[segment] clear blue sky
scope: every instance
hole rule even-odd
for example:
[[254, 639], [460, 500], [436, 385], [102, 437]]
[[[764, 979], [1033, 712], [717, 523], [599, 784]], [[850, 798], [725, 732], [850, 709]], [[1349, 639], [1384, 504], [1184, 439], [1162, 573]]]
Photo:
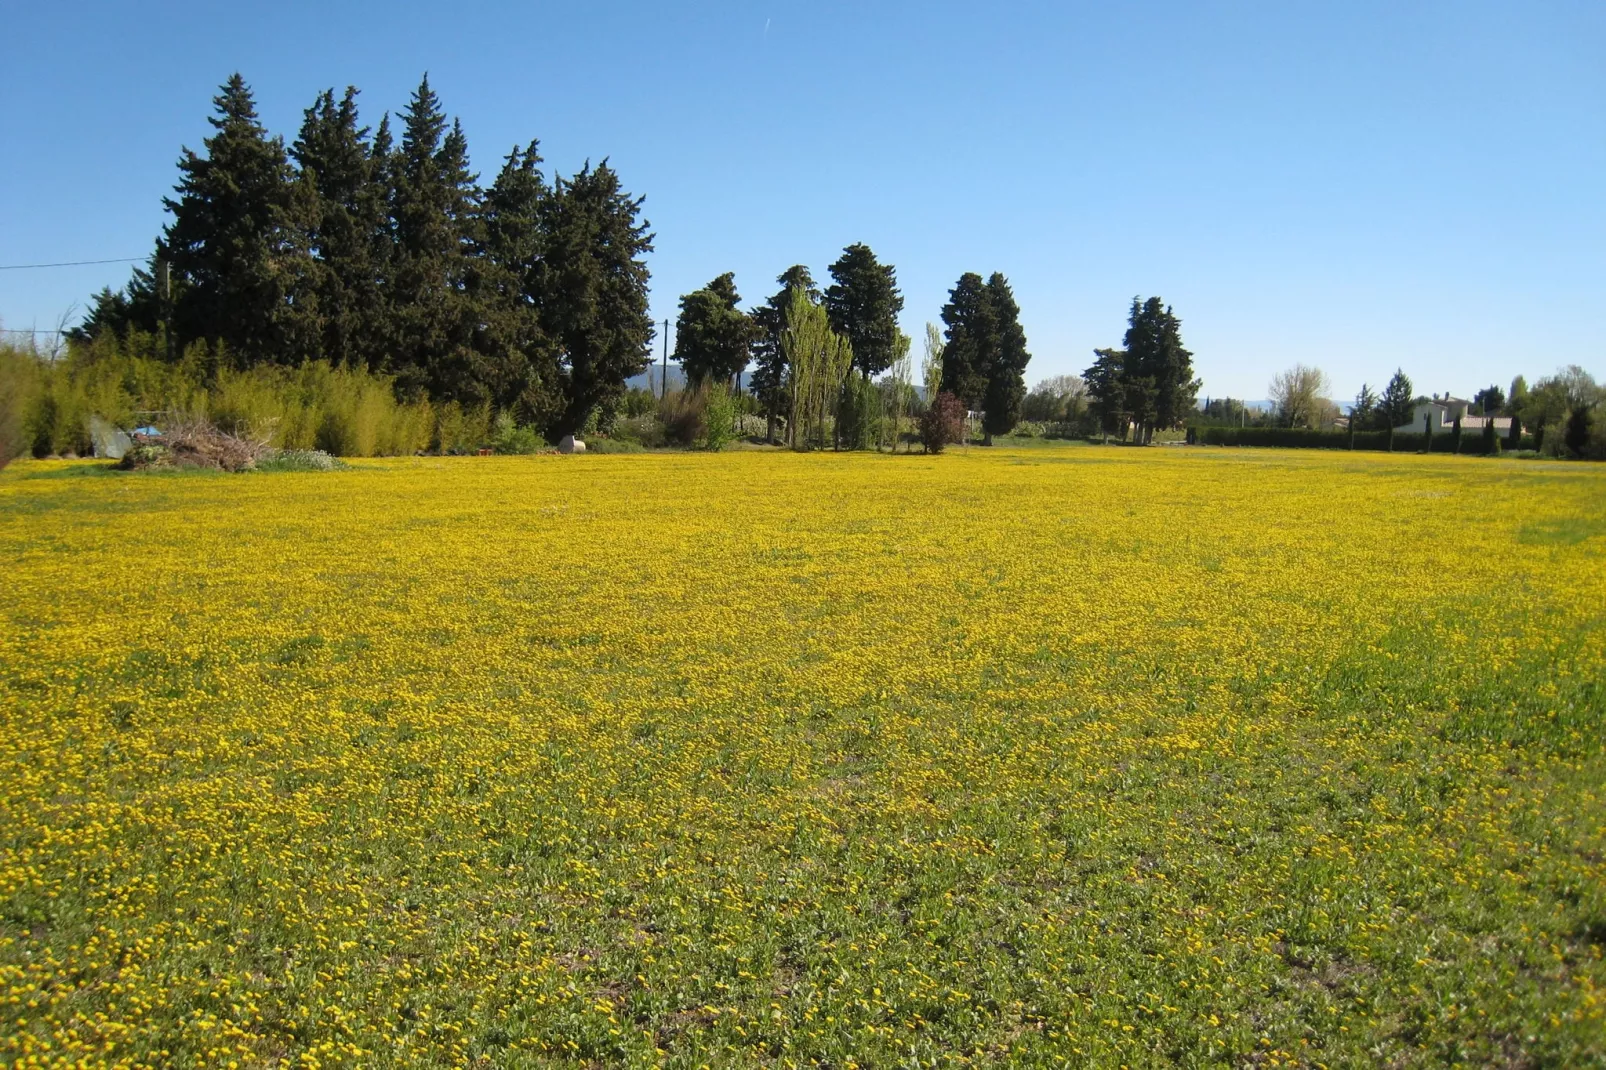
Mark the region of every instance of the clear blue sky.
[[[673, 317], [677, 296], [730, 269], [747, 300], [763, 298], [788, 264], [806, 262], [819, 278], [844, 245], [863, 240], [896, 266], [907, 303], [903, 327], [918, 339], [962, 271], [1004, 271], [1014, 284], [1034, 357], [1028, 381], [1086, 367], [1093, 347], [1119, 343], [1130, 297], [1158, 293], [1176, 307], [1207, 394], [1262, 398], [1272, 373], [1298, 360], [1324, 368], [1340, 401], [1403, 365], [1421, 391], [1459, 392], [1576, 362], [1606, 378], [1606, 3], [1578, 2], [1405, 2], [895, 3], [320, 3], [21, 4], [9, 9], [7, 62], [0, 68], [0, 122], [9, 165], [0, 170], [0, 265], [147, 254], [181, 144], [200, 148], [215, 87], [238, 68], [253, 86], [266, 124], [291, 139], [317, 90], [357, 84], [368, 122], [400, 108], [426, 68], [447, 109], [463, 119], [478, 170], [489, 179], [512, 143], [538, 136], [549, 163], [566, 172], [607, 155], [645, 203], [658, 240], [652, 263], [654, 315]], [[126, 265], [0, 273], [0, 315], [8, 327], [46, 326], [101, 285], [125, 282]]]

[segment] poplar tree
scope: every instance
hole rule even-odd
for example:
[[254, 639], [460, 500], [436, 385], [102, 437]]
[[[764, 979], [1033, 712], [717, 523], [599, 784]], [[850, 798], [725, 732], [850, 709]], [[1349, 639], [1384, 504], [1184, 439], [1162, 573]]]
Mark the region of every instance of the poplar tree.
[[750, 359], [750, 347], [755, 335], [754, 322], [738, 308], [740, 297], [735, 285], [733, 273], [727, 272], [719, 276], [700, 289], [681, 297], [676, 329], [675, 359], [682, 365], [689, 385], [695, 388], [707, 383], [726, 384], [746, 367]]
[[896, 284], [896, 272], [894, 266], [881, 264], [867, 245], [856, 243], [845, 248], [843, 254], [829, 269], [834, 283], [825, 290], [824, 303], [833, 331], [847, 339], [853, 351], [854, 365], [866, 380], [885, 371], [895, 359], [898, 329], [897, 320], [904, 306], [904, 300]]
[[543, 429], [551, 440], [580, 430], [595, 411], [608, 416], [624, 392], [624, 381], [647, 368], [654, 331], [648, 312], [648, 268], [643, 258], [654, 246], [648, 223], [639, 219], [643, 199], [623, 192], [617, 175], [605, 161], [594, 169], [589, 164], [572, 178], [557, 181], [541, 215], [546, 245], [541, 271], [540, 294], [543, 326], [558, 348], [557, 382], [561, 403]]
[[755, 365], [750, 387], [767, 417], [767, 440], [774, 441], [776, 423], [780, 415], [790, 410], [790, 384], [782, 338], [789, 324], [788, 317], [794, 289], [802, 291], [811, 303], [819, 304], [821, 295], [808, 268], [803, 265], [793, 265], [776, 278], [782, 288], [750, 313], [756, 327], [751, 349]]
[[165, 230], [158, 254], [186, 284], [173, 312], [179, 351], [192, 339], [221, 340], [237, 364], [300, 360], [316, 342], [318, 331], [316, 295], [305, 233], [297, 227], [290, 166], [282, 140], [268, 135], [258, 120], [251, 91], [237, 72], [214, 99], [216, 114], [208, 120], [216, 132], [204, 142], [205, 154], [182, 150], [177, 198], [163, 198], [172, 220]]
[[790, 288], [782, 348], [787, 360], [792, 406], [788, 427], [792, 447], [807, 451], [812, 443], [825, 444], [827, 418], [839, 398], [843, 383], [853, 367], [851, 343], [831, 329], [828, 313], [800, 287]]

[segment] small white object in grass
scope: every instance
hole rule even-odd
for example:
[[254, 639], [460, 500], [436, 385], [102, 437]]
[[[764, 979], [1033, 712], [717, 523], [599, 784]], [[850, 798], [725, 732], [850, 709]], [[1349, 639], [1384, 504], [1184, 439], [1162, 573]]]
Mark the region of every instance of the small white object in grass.
[[566, 435], [560, 441], [558, 446], [559, 452], [564, 454], [579, 453], [583, 453], [587, 450], [584, 442], [576, 439], [573, 435]]

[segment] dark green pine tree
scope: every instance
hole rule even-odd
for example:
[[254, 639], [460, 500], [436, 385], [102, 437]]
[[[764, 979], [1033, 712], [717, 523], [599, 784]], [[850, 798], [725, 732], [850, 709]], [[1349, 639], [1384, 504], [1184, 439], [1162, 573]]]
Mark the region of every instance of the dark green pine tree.
[[383, 189], [375, 189], [376, 159], [368, 141], [368, 130], [359, 126], [355, 87], [348, 87], [337, 103], [331, 90], [325, 90], [305, 112], [303, 126], [289, 153], [298, 165], [299, 206], [316, 263], [314, 279], [323, 328], [319, 355], [334, 362], [366, 365], [379, 354], [373, 342], [384, 315], [380, 300], [374, 233], [383, 226], [386, 206]]
[[[1136, 426], [1137, 442], [1149, 443], [1155, 429], [1177, 427], [1194, 408], [1200, 382], [1193, 376], [1190, 352], [1183, 347], [1180, 335], [1180, 320], [1159, 297], [1151, 297], [1141, 302], [1134, 296], [1129, 315], [1129, 327], [1125, 337], [1124, 375], [1129, 382], [1147, 381], [1147, 389], [1128, 392], [1128, 409]], [[1141, 413], [1132, 402], [1135, 398], [1151, 398]]]
[[157, 335], [162, 331], [167, 310], [165, 287], [170, 285], [175, 294], [181, 293], [184, 287], [182, 276], [158, 283], [163, 274], [160, 244], [144, 268], [135, 267], [129, 282], [120, 291], [105, 287], [91, 298], [89, 309], [80, 325], [69, 332], [69, 337], [85, 342], [106, 330], [123, 337], [130, 328]]
[[834, 282], [824, 293], [824, 302], [833, 330], [848, 339], [853, 351], [853, 364], [866, 379], [887, 370], [895, 358], [898, 329], [897, 319], [905, 304], [897, 284], [894, 266], [881, 264], [867, 245], [856, 243], [845, 248], [843, 255], [829, 268]]
[[1102, 436], [1107, 441], [1108, 435], [1121, 429], [1126, 418], [1124, 371], [1125, 352], [1111, 348], [1095, 350], [1096, 361], [1082, 373], [1091, 403], [1091, 407], [1098, 419]]
[[185, 284], [173, 310], [178, 349], [193, 339], [221, 340], [237, 365], [297, 361], [317, 347], [320, 328], [311, 257], [304, 232], [297, 225], [293, 175], [281, 138], [270, 138], [258, 120], [249, 86], [237, 72], [214, 100], [217, 114], [209, 120], [216, 132], [204, 142], [204, 156], [185, 148], [179, 163], [178, 197], [163, 200], [173, 219], [164, 232], [160, 253]]
[[543, 252], [542, 209], [550, 191], [539, 168], [538, 142], [532, 141], [524, 148], [515, 145], [494, 182], [482, 197], [479, 236], [469, 274], [469, 291], [479, 317], [474, 349], [480, 356], [482, 378], [493, 402], [500, 410], [511, 410], [521, 422], [543, 425], [555, 418], [559, 408], [555, 352], [542, 327], [539, 303]]
[[425, 75], [403, 115], [405, 123], [401, 146], [394, 156], [391, 213], [395, 236], [394, 257], [389, 270], [389, 307], [394, 327], [392, 360], [400, 388], [405, 392], [425, 391], [434, 398], [476, 403], [490, 399], [478, 376], [473, 346], [476, 318], [467, 290], [468, 255], [475, 236], [478, 194], [474, 175], [469, 171], [467, 145], [459, 123], [450, 126]]
[[1377, 415], [1388, 435], [1387, 449], [1393, 450], [1395, 429], [1411, 421], [1413, 413], [1413, 385], [1401, 368], [1397, 370], [1386, 385], [1380, 402], [1377, 408]]
[[1024, 372], [1030, 360], [1025, 334], [1019, 320], [1019, 308], [1005, 275], [995, 272], [986, 283], [985, 293], [991, 312], [992, 333], [987, 360], [987, 381], [983, 396], [983, 429], [989, 446], [993, 435], [1008, 434], [1019, 421], [1026, 390]]
[[676, 328], [675, 359], [681, 364], [690, 385], [695, 388], [706, 383], [727, 384], [746, 367], [750, 358], [750, 345], [754, 336], [753, 321], [738, 308], [740, 297], [735, 285], [733, 273], [726, 272], [702, 288], [682, 297]]
[[995, 332], [992, 309], [986, 284], [978, 273], [968, 272], [959, 278], [940, 314], [945, 324], [941, 390], [954, 394], [973, 412], [982, 406], [989, 379], [989, 348]]
[[582, 429], [594, 411], [606, 419], [624, 393], [624, 381], [647, 368], [654, 331], [648, 312], [649, 271], [643, 257], [654, 248], [648, 223], [638, 219], [643, 198], [633, 198], [622, 191], [617, 174], [604, 162], [592, 170], [589, 164], [571, 179], [558, 180], [542, 211], [546, 248], [541, 267], [540, 302], [545, 331], [558, 348], [561, 406], [543, 429], [551, 441]]
[[766, 414], [768, 440], [775, 441], [776, 422], [779, 416], [790, 411], [791, 402], [787, 363], [782, 344], [783, 335], [789, 326], [788, 315], [793, 289], [801, 290], [815, 305], [823, 298], [806, 266], [794, 265], [776, 278], [782, 288], [751, 313], [755, 328], [752, 350], [754, 365], [750, 388]]
[[366, 362], [372, 370], [387, 370], [393, 367], [397, 336], [394, 309], [394, 272], [398, 254], [395, 222], [392, 213], [396, 189], [395, 177], [398, 159], [391, 130], [390, 112], [385, 112], [375, 131], [370, 147], [370, 180], [366, 199], [373, 203], [364, 216], [371, 221], [368, 233], [369, 259], [375, 277], [376, 293], [372, 319], [366, 323], [361, 345]]

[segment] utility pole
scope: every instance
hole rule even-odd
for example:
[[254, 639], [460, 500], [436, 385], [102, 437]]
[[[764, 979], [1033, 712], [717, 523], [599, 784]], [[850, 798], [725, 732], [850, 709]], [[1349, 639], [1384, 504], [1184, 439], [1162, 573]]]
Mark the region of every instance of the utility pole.
[[663, 322], [663, 351], [660, 400], [665, 399], [667, 392], [667, 367], [669, 348], [669, 321], [667, 317]]
[[171, 365], [174, 361], [172, 330], [172, 307], [170, 262], [164, 258], [162, 262], [164, 296], [163, 301], [164, 323], [164, 336], [167, 363]]

